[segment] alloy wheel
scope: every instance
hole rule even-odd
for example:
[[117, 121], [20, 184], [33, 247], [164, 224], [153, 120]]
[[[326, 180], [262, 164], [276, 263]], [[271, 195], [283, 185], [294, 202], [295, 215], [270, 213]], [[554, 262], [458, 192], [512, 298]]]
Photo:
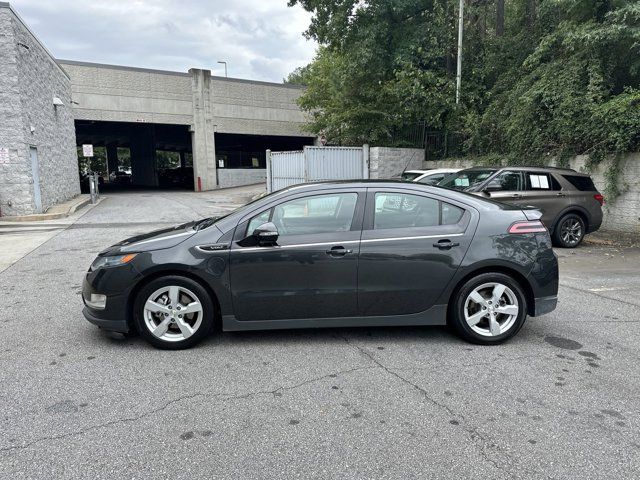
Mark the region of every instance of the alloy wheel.
[[503, 334], [512, 328], [518, 317], [520, 311], [517, 298], [512, 289], [502, 283], [493, 282], [483, 284], [477, 287], [467, 296], [464, 306], [464, 317], [469, 327], [475, 332], [483, 336], [497, 336]]
[[582, 224], [578, 219], [574, 218], [569, 218], [562, 223], [561, 229], [560, 236], [562, 240], [566, 245], [571, 246], [577, 245], [580, 241], [582, 237]]
[[202, 323], [203, 310], [202, 303], [192, 291], [184, 287], [172, 285], [160, 288], [150, 295], [145, 303], [143, 312], [145, 325], [154, 336], [164, 341], [171, 342], [183, 341], [192, 336], [200, 327]]

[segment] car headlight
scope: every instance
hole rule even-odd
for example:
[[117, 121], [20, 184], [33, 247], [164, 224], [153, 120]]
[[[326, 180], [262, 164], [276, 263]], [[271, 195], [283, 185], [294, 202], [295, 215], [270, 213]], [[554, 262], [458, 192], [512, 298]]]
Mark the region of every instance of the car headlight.
[[90, 272], [100, 268], [105, 268], [119, 266], [129, 263], [138, 254], [124, 254], [126, 255], [104, 256], [100, 256], [95, 259], [90, 268]]

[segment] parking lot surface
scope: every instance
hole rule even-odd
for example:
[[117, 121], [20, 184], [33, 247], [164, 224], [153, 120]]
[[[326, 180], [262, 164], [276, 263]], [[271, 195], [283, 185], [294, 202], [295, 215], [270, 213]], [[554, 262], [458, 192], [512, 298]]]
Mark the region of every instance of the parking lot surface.
[[247, 189], [199, 196], [186, 193], [151, 192], [111, 195], [1, 272], [0, 351], [0, 478], [302, 478], [608, 478], [637, 478], [640, 466], [640, 249], [586, 245], [575, 250], [560, 250], [561, 282], [559, 308], [549, 315], [529, 320], [514, 340], [497, 347], [480, 347], [464, 343], [444, 328], [377, 328], [218, 333], [193, 350], [173, 352], [155, 350], [139, 339], [105, 334], [83, 319], [80, 292], [83, 275], [98, 251], [128, 236], [228, 210], [248, 200]]

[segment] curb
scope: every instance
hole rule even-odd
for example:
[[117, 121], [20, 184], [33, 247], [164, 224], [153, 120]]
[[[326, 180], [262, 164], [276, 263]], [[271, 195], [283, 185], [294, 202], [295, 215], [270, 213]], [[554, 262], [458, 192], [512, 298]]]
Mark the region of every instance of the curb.
[[[82, 198], [80, 201], [76, 202], [69, 207], [66, 212], [37, 214], [18, 216], [12, 216], [0, 217], [0, 221], [13, 222], [23, 222], [40, 221], [53, 220], [65, 218], [91, 203], [91, 198]], [[102, 197], [98, 201], [99, 204]]]

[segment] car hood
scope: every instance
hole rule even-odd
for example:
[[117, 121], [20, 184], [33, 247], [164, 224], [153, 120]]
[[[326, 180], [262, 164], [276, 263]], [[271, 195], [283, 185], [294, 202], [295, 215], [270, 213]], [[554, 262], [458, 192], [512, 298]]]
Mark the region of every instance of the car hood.
[[100, 252], [100, 255], [111, 255], [116, 254], [158, 250], [174, 247], [194, 235], [196, 232], [193, 227], [196, 222], [190, 222], [177, 226], [153, 231], [148, 233], [135, 236], [126, 239]]

